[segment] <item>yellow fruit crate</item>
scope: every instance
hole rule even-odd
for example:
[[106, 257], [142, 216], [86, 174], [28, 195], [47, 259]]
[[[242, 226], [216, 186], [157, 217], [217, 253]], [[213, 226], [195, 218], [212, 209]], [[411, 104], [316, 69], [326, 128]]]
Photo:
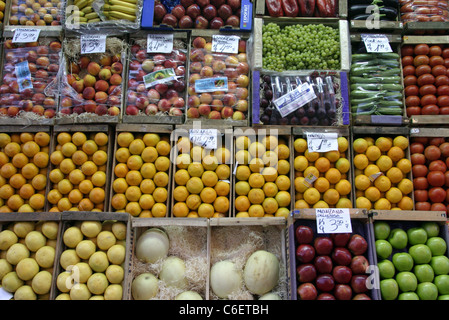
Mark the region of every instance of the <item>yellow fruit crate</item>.
[[130, 257], [128, 253], [131, 246], [132, 233], [128, 214], [124, 213], [100, 212], [63, 212], [61, 216], [62, 227], [60, 235], [59, 250], [54, 268], [55, 272], [55, 277], [53, 285], [52, 300], [125, 300], [125, 285], [127, 280], [129, 261]]
[[170, 136], [173, 129], [172, 125], [152, 124], [136, 124], [125, 123], [115, 125], [115, 142], [112, 155], [112, 164], [109, 208], [110, 212], [127, 212], [134, 217], [168, 217], [170, 213], [170, 201], [172, 177], [172, 167], [171, 160], [172, 144]]
[[233, 173], [234, 178], [233, 207], [233, 217], [287, 217], [292, 210], [293, 186], [292, 176], [293, 158], [292, 152], [291, 127], [271, 126], [267, 128], [258, 127], [234, 128], [234, 147], [235, 151], [234, 158], [235, 165]]

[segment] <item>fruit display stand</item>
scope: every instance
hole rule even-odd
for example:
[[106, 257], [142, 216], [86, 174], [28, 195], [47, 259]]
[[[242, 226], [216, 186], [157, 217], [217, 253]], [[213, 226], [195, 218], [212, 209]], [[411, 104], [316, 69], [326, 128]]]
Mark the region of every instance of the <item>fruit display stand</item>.
[[131, 258], [128, 253], [132, 245], [132, 236], [130, 218], [129, 214], [105, 212], [64, 212], [60, 215], [62, 224], [54, 270], [55, 275], [52, 288], [51, 300], [126, 300], [125, 288], [128, 281], [128, 272]]
[[234, 168], [234, 157], [233, 128], [210, 126], [192, 126], [184, 125], [176, 127], [172, 134], [173, 147], [171, 156], [172, 162], [171, 190], [170, 194], [171, 200], [171, 217], [198, 217], [202, 218], [221, 217], [233, 217], [232, 198], [234, 182], [233, 172]]
[[2, 183], [0, 190], [1, 208], [1, 212], [47, 212], [48, 208], [46, 203], [49, 157], [53, 144], [51, 137], [51, 126], [36, 126], [23, 127], [19, 126], [2, 126], [1, 133], [1, 146], [2, 164], [0, 172]]
[[288, 246], [291, 282], [292, 300], [319, 300], [323, 299], [334, 300], [380, 300], [377, 288], [370, 288], [366, 285], [376, 278], [376, 274], [368, 267], [375, 264], [375, 248], [372, 239], [372, 225], [370, 221], [368, 211], [363, 209], [347, 209], [351, 224], [352, 233], [324, 233], [318, 229], [317, 222], [316, 209], [302, 209], [294, 211], [288, 220]]
[[209, 284], [210, 238], [209, 219], [203, 218], [196, 219], [184, 218], [169, 219], [161, 218], [139, 218], [131, 217], [132, 243], [127, 253], [130, 263], [127, 272], [127, 281], [125, 289], [125, 299], [130, 300], [209, 300], [210, 294]]
[[372, 209], [377, 210], [389, 210], [395, 208], [399, 208], [403, 210], [414, 210], [413, 177], [411, 167], [409, 137], [409, 128], [405, 127], [370, 127], [353, 127], [351, 136], [353, 172], [353, 193], [355, 196], [355, 208], [362, 208], [368, 210]]
[[[431, 36], [421, 36], [407, 35], [403, 37], [401, 50], [403, 55], [402, 59], [404, 82], [404, 94], [408, 93], [410, 94], [405, 101], [408, 108], [407, 114], [410, 119], [410, 126], [442, 126], [448, 123], [447, 115], [449, 103], [447, 97], [448, 93], [446, 89], [449, 84], [447, 75], [443, 71], [447, 69], [444, 63], [444, 56], [442, 52], [445, 48], [445, 45], [449, 39], [447, 35]], [[433, 51], [430, 55], [430, 47], [435, 47], [443, 45], [437, 52]], [[421, 80], [414, 81], [408, 79], [414, 75]], [[416, 47], [417, 49], [417, 54], [413, 53]], [[414, 59], [411, 65], [410, 59]], [[432, 57], [432, 63], [429, 62]]]
[[[302, 0], [297, 3], [290, 3], [287, 1], [279, 3], [282, 8], [274, 7], [270, 9], [266, 6], [271, 5], [270, 1], [262, 0], [256, 0], [255, 7], [256, 5], [255, 12], [256, 17], [260, 17], [268, 20], [272, 17], [283, 19], [285, 15], [285, 19], [294, 18], [299, 20], [310, 21], [314, 22], [314, 20], [320, 19], [321, 21], [343, 19], [347, 19], [348, 9], [348, 1], [339, 0], [334, 2], [337, 8], [333, 8], [333, 12], [331, 11], [330, 6], [326, 6], [325, 1], [320, 1], [320, 8], [314, 0], [313, 7], [313, 10], [308, 3], [309, 1]], [[281, 10], [283, 14], [279, 16]]]
[[64, 57], [61, 65], [60, 102], [55, 123], [57, 125], [80, 123], [119, 123], [124, 99], [124, 80], [127, 74], [126, 66], [128, 47], [127, 42], [122, 38], [114, 36], [108, 36], [105, 41], [105, 53], [82, 53], [81, 42], [78, 37], [65, 38], [63, 43], [64, 51]]
[[448, 240], [447, 217], [444, 211], [412, 211], [406, 212], [396, 211], [372, 210], [373, 238], [376, 250], [376, 263], [379, 283], [374, 283], [379, 290], [382, 300], [435, 300], [444, 298], [448, 291], [444, 283], [448, 276], [449, 270], [449, 264], [447, 244]]
[[[181, 124], [185, 122], [187, 94], [186, 85], [186, 75], [189, 40], [187, 32], [173, 32], [173, 50], [167, 53], [160, 53], [167, 50], [155, 49], [150, 45], [150, 52], [148, 45], [148, 39], [150, 35], [158, 36], [158, 32], [141, 31], [130, 36], [130, 48], [126, 94], [122, 116], [122, 123], [138, 123]], [[157, 71], [165, 70], [159, 78]], [[152, 78], [147, 83], [146, 78]]]
[[1, 87], [0, 100], [0, 106], [1, 112], [0, 123], [6, 125], [16, 124], [21, 125], [52, 125], [54, 122], [59, 99], [59, 83], [58, 79], [59, 75], [60, 62], [62, 54], [60, 36], [46, 36], [43, 32], [38, 39], [38, 41], [33, 43], [14, 43], [10, 33], [4, 32], [8, 35], [3, 44], [2, 71], [2, 75], [3, 83]]
[[73, 125], [69, 126], [57, 125], [53, 126], [52, 139], [53, 147], [50, 154], [50, 165], [48, 175], [47, 198], [48, 210], [57, 212], [72, 211], [86, 211], [105, 212], [109, 202], [109, 190], [111, 182], [111, 164], [112, 160], [113, 140], [112, 128], [107, 125], [98, 125]]
[[[292, 141], [291, 143], [293, 151], [292, 170], [292, 181], [295, 197], [292, 196], [292, 208], [297, 209], [328, 207], [333, 208], [354, 208], [354, 201], [351, 151], [349, 142], [351, 138], [349, 128], [313, 128], [309, 129], [297, 127], [292, 128]], [[312, 133], [324, 134], [325, 137], [333, 136], [337, 140], [333, 148], [323, 149], [329, 151], [317, 152], [310, 151], [308, 144], [313, 142], [308, 140], [308, 135]], [[323, 143], [330, 141], [322, 139]]]
[[[288, 263], [287, 242], [287, 220], [283, 217], [263, 217], [259, 218], [210, 218], [210, 300], [224, 299], [239, 300], [263, 300], [267, 299], [278, 300], [289, 300], [291, 295], [289, 283], [291, 274]], [[227, 273], [228, 277], [223, 277], [223, 273]], [[262, 261], [259, 265], [257, 260]]]
[[[249, 54], [250, 42], [248, 33], [240, 32], [225, 33], [214, 30], [192, 30], [189, 54], [187, 91], [188, 95], [187, 102], [186, 125], [199, 120], [206, 125], [225, 126], [249, 126], [251, 111], [251, 76], [249, 62]], [[232, 40], [214, 40], [214, 36], [231, 36]]]
[[62, 226], [60, 214], [46, 212], [38, 213], [23, 212], [14, 214], [6, 213], [0, 213], [0, 237], [2, 240], [2, 246], [0, 250], [3, 259], [0, 259], [2, 268], [7, 273], [2, 273], [2, 296], [5, 300], [5, 293], [9, 299], [22, 300], [50, 300], [54, 293], [53, 282], [57, 275], [56, 271], [57, 261], [56, 257], [59, 251], [59, 244], [61, 237], [61, 230]]
[[253, 13], [254, 1], [248, 0], [227, 2], [218, 0], [207, 1], [197, 0], [182, 1], [174, 3], [152, 0], [143, 0], [143, 12], [141, 25], [141, 29], [162, 30], [166, 31], [179, 30], [210, 29], [233, 32], [238, 31], [244, 31], [248, 32], [252, 30]]
[[168, 217], [170, 213], [172, 175], [171, 150], [173, 145], [170, 139], [173, 127], [169, 125], [145, 124], [134, 124], [122, 123], [115, 126], [115, 142], [112, 159], [112, 179], [108, 207], [111, 212], [117, 211], [129, 213], [133, 217]]
[[[400, 34], [384, 34], [387, 38], [392, 50], [392, 53], [368, 53], [363, 40], [363, 33], [351, 33], [351, 42], [353, 48], [351, 72], [349, 72], [350, 89], [349, 94], [351, 103], [352, 119], [353, 125], [398, 126], [404, 126], [408, 125], [409, 120], [407, 116], [404, 100], [403, 91], [404, 86], [400, 55], [402, 38]], [[371, 65], [376, 70], [370, 70]], [[369, 90], [364, 94], [365, 89]], [[379, 58], [378, 62], [374, 61]]]
[[233, 216], [237, 218], [246, 217], [287, 217], [291, 209], [294, 191], [292, 182], [293, 152], [290, 127], [279, 127], [273, 126], [268, 128], [258, 128], [254, 127], [234, 129], [234, 167]]
[[447, 169], [447, 163], [446, 142], [449, 136], [449, 130], [446, 128], [437, 128], [415, 127], [410, 129], [410, 148], [414, 187], [414, 192], [415, 210], [422, 211], [427, 211], [432, 210], [443, 211], [447, 211], [447, 205], [446, 196], [448, 188], [445, 178]]

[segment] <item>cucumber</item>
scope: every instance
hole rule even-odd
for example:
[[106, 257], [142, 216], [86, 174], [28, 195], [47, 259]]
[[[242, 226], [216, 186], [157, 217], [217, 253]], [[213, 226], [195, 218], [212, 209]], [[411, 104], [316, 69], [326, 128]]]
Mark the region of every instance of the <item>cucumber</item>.
[[388, 108], [389, 107], [384, 108], [380, 107], [382, 108], [378, 108], [377, 111], [379, 114], [386, 115], [403, 115], [403, 109], [401, 108], [396, 107]]
[[355, 105], [367, 103], [374, 102], [378, 101], [382, 96], [380, 95], [378, 96], [374, 96], [362, 99], [351, 99], [350, 101], [351, 105]]
[[356, 89], [365, 90], [388, 90], [393, 91], [402, 90], [402, 85], [398, 84], [378, 83], [358, 83], [356, 84], [352, 84], [350, 88], [352, 89], [350, 90], [358, 90]]
[[356, 99], [360, 99], [367, 98], [375, 96], [377, 97], [381, 96], [386, 92], [382, 90], [383, 91], [375, 90], [377, 91], [367, 90], [355, 90], [350, 92], [351, 100], [352, 98]]
[[401, 107], [403, 106], [403, 102], [398, 100], [382, 100], [379, 102], [379, 106], [384, 107], [393, 107], [398, 106], [396, 107]]

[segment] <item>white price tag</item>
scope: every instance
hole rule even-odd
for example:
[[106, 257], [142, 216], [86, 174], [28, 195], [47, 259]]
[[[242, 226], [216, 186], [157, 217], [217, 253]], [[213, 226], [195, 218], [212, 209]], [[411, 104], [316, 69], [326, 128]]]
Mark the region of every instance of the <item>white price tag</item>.
[[22, 29], [16, 29], [13, 36], [12, 41], [14, 43], [28, 43], [37, 41], [39, 37], [40, 31], [40, 29], [24, 28], [20, 28]]
[[213, 35], [212, 42], [212, 47], [211, 52], [226, 53], [236, 54], [238, 53], [238, 49], [240, 37], [232, 35], [231, 36], [225, 35]]
[[13, 298], [13, 294], [5, 290], [1, 287], [0, 288], [0, 300], [11, 300]]
[[100, 53], [104, 53], [106, 50], [106, 35], [81, 35], [81, 54]]
[[370, 53], [380, 53], [393, 52], [393, 51], [389, 43], [389, 41], [386, 35], [378, 34], [362, 34], [361, 36], [366, 48], [367, 52]]
[[189, 129], [189, 136], [190, 140], [192, 143], [200, 146], [207, 149], [217, 149], [217, 129]]
[[352, 226], [350, 218], [349, 209], [343, 208], [328, 208], [324, 209], [316, 209], [316, 215], [317, 233], [352, 233]]
[[306, 132], [307, 138], [308, 148], [309, 152], [319, 152], [338, 151], [338, 133], [326, 133], [310, 132]]
[[148, 34], [147, 37], [147, 53], [171, 53], [173, 50], [173, 34]]
[[274, 104], [280, 113], [282, 117], [284, 117], [303, 106], [317, 97], [312, 87], [309, 83], [303, 83], [295, 89], [280, 97], [274, 100]]

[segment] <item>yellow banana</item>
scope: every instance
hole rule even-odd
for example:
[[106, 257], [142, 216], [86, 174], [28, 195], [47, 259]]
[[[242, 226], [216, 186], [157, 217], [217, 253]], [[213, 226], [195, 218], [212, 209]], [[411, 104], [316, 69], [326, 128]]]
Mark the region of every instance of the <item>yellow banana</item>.
[[91, 19], [86, 22], [88, 23], [99, 22], [102, 20], [99, 18], [94, 18], [96, 19]]
[[138, 2], [138, 0], [121, 0], [119, 1], [124, 2], [132, 4], [137, 4]]
[[111, 0], [109, 1], [111, 5], [121, 6], [130, 8], [136, 10], [136, 5], [134, 4], [129, 3], [118, 0]]
[[130, 8], [123, 6], [114, 5], [110, 7], [110, 11], [114, 11], [123, 12], [123, 13], [135, 16], [136, 12], [136, 9], [135, 9]]
[[75, 23], [76, 22], [87, 22], [87, 19], [84, 17], [73, 17]]
[[89, 20], [91, 19], [95, 19], [100, 17], [98, 15], [96, 12], [93, 12], [86, 14], [84, 17]]
[[103, 11], [107, 11], [110, 10], [110, 5], [108, 4], [104, 4], [103, 9]]
[[134, 22], [135, 22], [136, 18], [136, 16], [134, 15], [130, 15], [122, 12], [116, 11], [110, 11], [110, 17], [114, 17], [115, 18], [128, 20]]
[[78, 0], [80, 1], [76, 1], [74, 5], [77, 7], [78, 7], [79, 10], [81, 10], [85, 7], [87, 6], [87, 0]]
[[80, 11], [83, 12], [85, 14], [86, 14], [90, 13], [94, 11], [92, 7], [90, 6], [88, 6], [84, 8]]

